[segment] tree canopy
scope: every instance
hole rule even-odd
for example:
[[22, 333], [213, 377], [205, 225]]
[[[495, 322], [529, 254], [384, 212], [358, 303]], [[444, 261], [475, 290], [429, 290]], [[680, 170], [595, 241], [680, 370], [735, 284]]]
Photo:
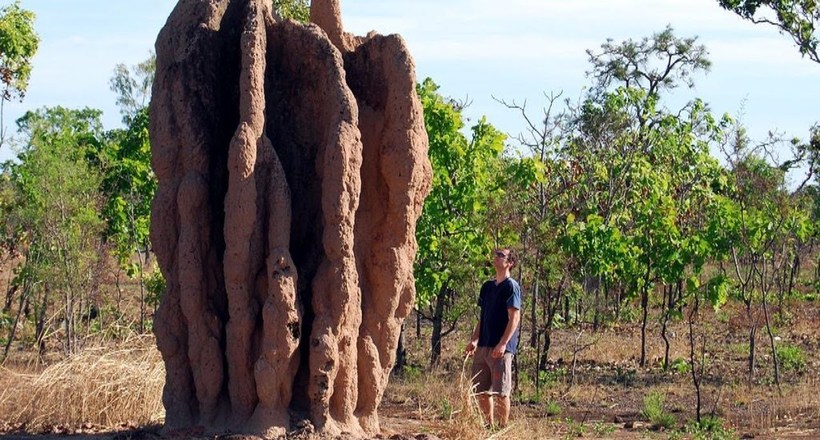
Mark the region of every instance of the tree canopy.
[[819, 41], [818, 30], [820, 26], [820, 4], [815, 0], [719, 0], [720, 5], [725, 9], [732, 11], [741, 17], [754, 23], [760, 23], [774, 26], [782, 32], [790, 36], [798, 47], [801, 54], [808, 57], [816, 63], [820, 63], [817, 50]]

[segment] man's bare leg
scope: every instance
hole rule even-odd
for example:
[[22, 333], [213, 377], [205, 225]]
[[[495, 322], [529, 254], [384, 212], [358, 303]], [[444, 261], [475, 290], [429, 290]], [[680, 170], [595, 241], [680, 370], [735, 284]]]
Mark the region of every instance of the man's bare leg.
[[499, 427], [504, 427], [508, 424], [510, 409], [510, 397], [506, 396], [496, 395], [494, 401], [495, 399], [495, 411], [498, 416]]
[[493, 415], [493, 411], [492, 400], [490, 394], [486, 393], [481, 393], [477, 396], [478, 400], [479, 407], [483, 415], [485, 423], [489, 426], [493, 426], [494, 420]]

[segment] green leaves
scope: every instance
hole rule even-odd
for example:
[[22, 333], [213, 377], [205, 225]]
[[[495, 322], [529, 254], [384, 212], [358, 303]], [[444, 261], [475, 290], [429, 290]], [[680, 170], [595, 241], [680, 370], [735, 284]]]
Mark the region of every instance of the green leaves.
[[801, 54], [809, 57], [812, 61], [820, 63], [817, 50], [819, 41], [817, 33], [820, 22], [820, 6], [816, 0], [718, 0], [722, 7], [735, 13], [741, 17], [754, 23], [761, 23], [773, 26], [791, 37], [798, 47]]
[[[487, 259], [492, 245], [487, 230], [487, 213], [493, 199], [501, 197], [511, 180], [505, 172], [501, 157], [506, 137], [483, 118], [471, 127], [469, 140], [463, 132], [464, 122], [459, 104], [440, 95], [436, 84], [429, 77], [416, 87], [424, 109], [425, 124], [429, 141], [429, 153], [433, 174], [433, 187], [425, 203], [422, 215], [417, 224], [416, 234], [419, 247], [416, 265], [416, 275], [418, 302], [422, 305], [428, 304], [440, 292], [443, 285], [455, 286], [480, 279], [475, 272]], [[536, 173], [533, 166], [510, 169], [513, 174]]]
[[26, 91], [32, 68], [31, 62], [38, 48], [40, 40], [34, 30], [34, 14], [20, 7], [19, 0], [0, 9], [0, 80], [3, 86], [2, 94], [0, 98], [7, 101], [17, 97], [22, 99]]
[[100, 148], [102, 134], [98, 111], [87, 109], [75, 110], [56, 107], [29, 112], [18, 121], [18, 125], [25, 134], [26, 142], [18, 158], [19, 162], [6, 165], [19, 201], [10, 214], [28, 243], [25, 273], [69, 297], [82, 294], [90, 287], [92, 268], [99, 257], [99, 240], [103, 224], [98, 212], [102, 201], [98, 193], [102, 175], [89, 159]]
[[309, 0], [273, 0], [272, 3], [274, 12], [284, 19], [292, 19], [299, 22], [306, 23], [310, 21], [310, 11]]

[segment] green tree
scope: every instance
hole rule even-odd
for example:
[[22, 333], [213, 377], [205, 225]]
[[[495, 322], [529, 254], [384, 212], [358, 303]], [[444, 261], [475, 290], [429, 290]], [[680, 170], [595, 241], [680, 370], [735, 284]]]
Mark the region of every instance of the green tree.
[[429, 140], [429, 152], [433, 173], [432, 191], [425, 201], [422, 215], [417, 224], [416, 235], [419, 246], [415, 269], [418, 297], [418, 311], [433, 322], [433, 331], [431, 339], [431, 365], [438, 361], [441, 350], [441, 339], [455, 329], [458, 318], [466, 312], [474, 302], [474, 294], [481, 279], [480, 268], [486, 266], [493, 243], [483, 224], [488, 202], [492, 197], [500, 197], [505, 183], [499, 173], [505, 136], [483, 118], [471, 128], [471, 139], [460, 132], [464, 127], [462, 106], [441, 96], [435, 83], [429, 77], [416, 87], [424, 109], [425, 123]]
[[[567, 231], [569, 250], [578, 256], [584, 285], [594, 296], [591, 301], [595, 307], [594, 321], [597, 326], [600, 305], [599, 290], [604, 289], [604, 298], [608, 297], [609, 286], [622, 284], [628, 298], [639, 295], [642, 314], [641, 367], [646, 363], [646, 333], [650, 295], [658, 283], [665, 284], [683, 279], [685, 270], [691, 270], [693, 261], [684, 258], [683, 229], [693, 206], [699, 206], [698, 198], [709, 196], [707, 191], [716, 175], [717, 163], [709, 157], [709, 144], [720, 138], [721, 128], [702, 102], [696, 99], [677, 111], [669, 111], [661, 105], [662, 93], [683, 84], [692, 86], [694, 73], [708, 70], [710, 64], [706, 57], [706, 49], [693, 38], [678, 38], [668, 26], [664, 31], [638, 41], [630, 40], [617, 44], [607, 41], [598, 53], [589, 52], [592, 69], [589, 73], [595, 81], [588, 99], [582, 103], [572, 121], [572, 132], [566, 148], [568, 167], [574, 170], [576, 185], [571, 193], [576, 211]], [[689, 228], [687, 236], [697, 232], [695, 228]]]
[[[152, 52], [147, 59], [129, 69], [123, 64], [118, 64], [109, 85], [117, 96], [117, 103], [123, 116], [124, 129], [111, 130], [108, 134], [109, 141], [103, 144], [97, 159], [102, 166], [104, 174], [101, 188], [105, 198], [103, 213], [107, 223], [106, 238], [112, 242], [115, 256], [119, 266], [129, 277], [138, 279], [140, 304], [139, 332], [144, 332], [147, 301], [145, 281], [150, 252], [149, 230], [150, 226], [150, 205], [157, 188], [156, 179], [150, 164], [151, 158], [148, 106], [155, 70], [156, 57]], [[121, 295], [118, 281], [118, 299]], [[116, 278], [119, 282], [119, 271]], [[152, 302], [156, 305], [156, 297]]]
[[[559, 160], [564, 112], [555, 113], [560, 93], [547, 95], [548, 104], [537, 116], [530, 113], [525, 104], [502, 102], [507, 107], [520, 113], [525, 125], [525, 131], [517, 136], [516, 140], [525, 156], [508, 162], [506, 173], [511, 183], [491, 218], [504, 218], [504, 223], [495, 228], [501, 230], [503, 225], [515, 227], [521, 247], [521, 254], [518, 277], [520, 282], [525, 283], [523, 268], [528, 268], [529, 276], [526, 282], [530, 286], [524, 302], [529, 308], [528, 316], [530, 328], [529, 345], [537, 350], [537, 369], [545, 369], [551, 342], [551, 335], [567, 279], [567, 256], [563, 254], [557, 239], [561, 232], [568, 205], [565, 197], [568, 179], [566, 171]], [[533, 375], [536, 385], [540, 385], [538, 374], [536, 370]]]
[[820, 58], [817, 51], [819, 38], [817, 33], [820, 26], [820, 4], [815, 0], [718, 0], [721, 7], [733, 12], [743, 18], [754, 23], [760, 23], [774, 26], [782, 33], [789, 35], [798, 47], [801, 54], [820, 64]]
[[129, 120], [137, 117], [137, 114], [146, 109], [150, 98], [156, 67], [156, 56], [152, 51], [150, 56], [145, 60], [135, 65], [130, 68], [122, 63], [115, 65], [114, 74], [109, 82], [110, 89], [118, 95], [116, 101], [125, 122], [129, 126]]
[[6, 133], [3, 109], [6, 101], [14, 99], [22, 99], [27, 89], [32, 67], [31, 62], [39, 46], [39, 39], [34, 29], [34, 13], [20, 8], [19, 1], [15, 2], [0, 9], [0, 82], [2, 82], [2, 91], [0, 97], [0, 149], [6, 140]]
[[[150, 162], [150, 145], [148, 129], [149, 120], [147, 108], [143, 108], [131, 117], [127, 117], [127, 128], [109, 131], [107, 141], [103, 145], [99, 158], [104, 175], [100, 187], [105, 199], [102, 214], [107, 224], [106, 237], [112, 243], [114, 253], [120, 269], [125, 271], [127, 277], [138, 279], [140, 306], [139, 331], [144, 332], [147, 302], [145, 283], [146, 271], [149, 263], [150, 247], [149, 235], [151, 202], [158, 186]], [[118, 299], [121, 296], [118, 282]]]
[[280, 17], [286, 19], [292, 19], [299, 22], [305, 23], [309, 22], [310, 16], [310, 4], [309, 0], [273, 0], [272, 3], [274, 12]]
[[103, 136], [99, 110], [76, 110], [54, 107], [26, 113], [17, 123], [20, 131], [26, 141], [16, 163], [8, 164], [10, 177], [16, 188], [18, 200], [13, 216], [26, 241], [24, 250], [25, 266], [21, 272], [22, 280], [28, 287], [20, 293], [30, 297], [20, 299], [21, 306], [27, 302], [33, 306], [36, 319], [36, 340], [41, 344], [48, 330], [46, 319], [56, 312], [63, 329], [59, 334], [66, 353], [72, 353], [79, 347], [83, 330], [81, 316], [91, 306], [98, 276], [95, 270], [100, 252], [100, 240], [103, 224], [99, 214], [101, 199], [99, 192], [101, 174], [88, 160], [99, 147]]

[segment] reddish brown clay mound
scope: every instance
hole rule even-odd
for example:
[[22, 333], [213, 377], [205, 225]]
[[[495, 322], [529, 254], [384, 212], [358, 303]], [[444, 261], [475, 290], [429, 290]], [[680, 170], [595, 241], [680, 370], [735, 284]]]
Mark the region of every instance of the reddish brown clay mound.
[[413, 63], [401, 38], [371, 34], [366, 39], [343, 33], [337, 1], [312, 0], [311, 19], [320, 26], [274, 20], [268, 0], [180, 0], [156, 41], [157, 69], [150, 111], [153, 163], [160, 184], [152, 211], [152, 242], [168, 287], [155, 319], [156, 338], [168, 372], [163, 397], [167, 428], [195, 428], [274, 435], [283, 432], [306, 416], [322, 433], [364, 435], [379, 432], [377, 409], [394, 359], [400, 324], [410, 311], [415, 296], [412, 265], [416, 249], [414, 228], [430, 184], [426, 134], [416, 93]]

